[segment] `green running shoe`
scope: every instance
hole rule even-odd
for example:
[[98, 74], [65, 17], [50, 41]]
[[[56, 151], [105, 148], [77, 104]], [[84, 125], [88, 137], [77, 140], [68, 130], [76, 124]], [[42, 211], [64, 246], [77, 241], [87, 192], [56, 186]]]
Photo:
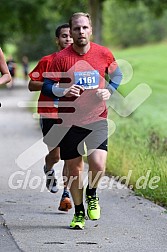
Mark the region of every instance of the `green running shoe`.
[[98, 220], [100, 217], [100, 211], [99, 198], [96, 196], [87, 196], [86, 194], [86, 202], [88, 203], [88, 207], [87, 212], [89, 219], [94, 220]]
[[80, 210], [79, 214], [76, 215], [75, 213], [74, 216], [70, 224], [70, 228], [75, 229], [84, 229], [85, 223], [85, 216], [83, 212], [81, 211]]

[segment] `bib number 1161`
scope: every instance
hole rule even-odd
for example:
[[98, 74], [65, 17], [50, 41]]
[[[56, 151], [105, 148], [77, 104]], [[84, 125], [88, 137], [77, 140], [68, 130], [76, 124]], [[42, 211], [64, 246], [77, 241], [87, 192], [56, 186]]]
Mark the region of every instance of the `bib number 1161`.
[[94, 83], [95, 85], [95, 76], [91, 77], [90, 76], [88, 77], [79, 78], [79, 84], [82, 84], [80, 85], [85, 84], [87, 83], [88, 84], [93, 84]]
[[78, 72], [74, 72], [75, 82], [75, 84], [82, 86], [86, 89], [93, 89], [98, 88], [99, 84], [99, 72], [96, 70], [91, 70], [93, 71]]

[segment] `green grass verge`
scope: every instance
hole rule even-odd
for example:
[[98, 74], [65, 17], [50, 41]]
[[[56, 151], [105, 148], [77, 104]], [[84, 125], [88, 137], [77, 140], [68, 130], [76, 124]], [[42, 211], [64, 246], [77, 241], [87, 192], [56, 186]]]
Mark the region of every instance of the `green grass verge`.
[[[141, 83], [146, 83], [152, 88], [152, 93], [148, 99], [141, 105], [129, 116], [125, 118], [120, 116], [113, 110], [109, 109], [109, 118], [113, 120], [116, 125], [116, 130], [113, 135], [109, 138], [109, 150], [107, 164], [107, 173], [116, 176], [127, 176], [129, 171], [132, 171], [130, 178], [129, 185], [132, 185], [136, 193], [164, 206], [167, 206], [167, 168], [167, 135], [166, 131], [167, 119], [167, 107], [166, 94], [167, 90], [166, 83], [167, 78], [166, 77], [165, 69], [167, 53], [167, 44], [165, 43], [155, 45], [150, 45], [142, 47], [132, 48], [124, 50], [116, 51], [114, 53], [117, 59], [123, 59], [128, 61], [132, 66], [134, 72], [133, 77], [129, 83], [120, 87], [120, 92], [125, 96], [132, 91], [135, 87]], [[155, 185], [153, 190], [151, 184]], [[140, 176], [147, 176], [147, 179], [143, 177]]]

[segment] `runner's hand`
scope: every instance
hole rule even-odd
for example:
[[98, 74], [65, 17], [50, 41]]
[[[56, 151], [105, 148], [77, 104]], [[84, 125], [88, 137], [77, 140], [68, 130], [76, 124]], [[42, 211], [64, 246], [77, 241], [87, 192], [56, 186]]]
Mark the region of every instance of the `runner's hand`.
[[69, 97], [74, 97], [72, 96], [76, 97], [79, 97], [80, 95], [80, 91], [84, 91], [84, 88], [80, 86], [73, 84], [75, 85], [73, 85], [69, 88], [65, 89], [64, 94], [64, 96]]
[[96, 95], [102, 100], [108, 100], [110, 98], [111, 94], [108, 89], [97, 89]]

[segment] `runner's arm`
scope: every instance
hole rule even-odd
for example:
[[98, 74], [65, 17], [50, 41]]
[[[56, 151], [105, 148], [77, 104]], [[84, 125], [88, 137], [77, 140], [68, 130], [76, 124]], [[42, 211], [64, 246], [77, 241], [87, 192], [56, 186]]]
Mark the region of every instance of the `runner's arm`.
[[57, 97], [61, 97], [65, 95], [64, 94], [65, 88], [60, 88], [55, 85], [54, 86], [55, 81], [47, 78], [44, 78], [44, 83], [43, 83], [41, 91], [43, 95], [53, 98]]
[[44, 56], [37, 64], [33, 70], [28, 74], [30, 78], [29, 85], [28, 84], [28, 89], [31, 91], [41, 91], [43, 85], [44, 79], [43, 74], [47, 71], [47, 67], [49, 63], [48, 58], [48, 56]]
[[108, 74], [109, 76], [109, 81], [107, 87], [107, 88], [110, 92], [112, 94], [119, 86], [121, 82], [123, 76], [121, 71], [119, 67], [117, 65], [117, 67], [114, 72]]
[[80, 95], [80, 91], [83, 91], [84, 89], [83, 87], [73, 84], [71, 87], [67, 88], [61, 88], [56, 85], [55, 86], [55, 81], [54, 81], [50, 79], [45, 78], [44, 81], [44, 85], [43, 83], [42, 89], [41, 91], [43, 95], [53, 98], [59, 98], [64, 96], [69, 97], [75, 96], [73, 97], [79, 97]]
[[29, 82], [28, 89], [31, 91], [41, 91], [43, 84], [44, 83], [40, 81], [36, 81], [30, 80]]
[[109, 81], [106, 88], [102, 89], [98, 89], [96, 95], [102, 100], [108, 100], [113, 93], [119, 86], [121, 82], [122, 78], [122, 72], [121, 72], [119, 67], [117, 65], [117, 67], [112, 73], [108, 74], [109, 78]]
[[3, 84], [5, 84], [11, 81], [11, 78], [7, 65], [2, 51], [0, 47], [0, 71], [2, 75], [1, 77], [0, 75], [0, 85]]

